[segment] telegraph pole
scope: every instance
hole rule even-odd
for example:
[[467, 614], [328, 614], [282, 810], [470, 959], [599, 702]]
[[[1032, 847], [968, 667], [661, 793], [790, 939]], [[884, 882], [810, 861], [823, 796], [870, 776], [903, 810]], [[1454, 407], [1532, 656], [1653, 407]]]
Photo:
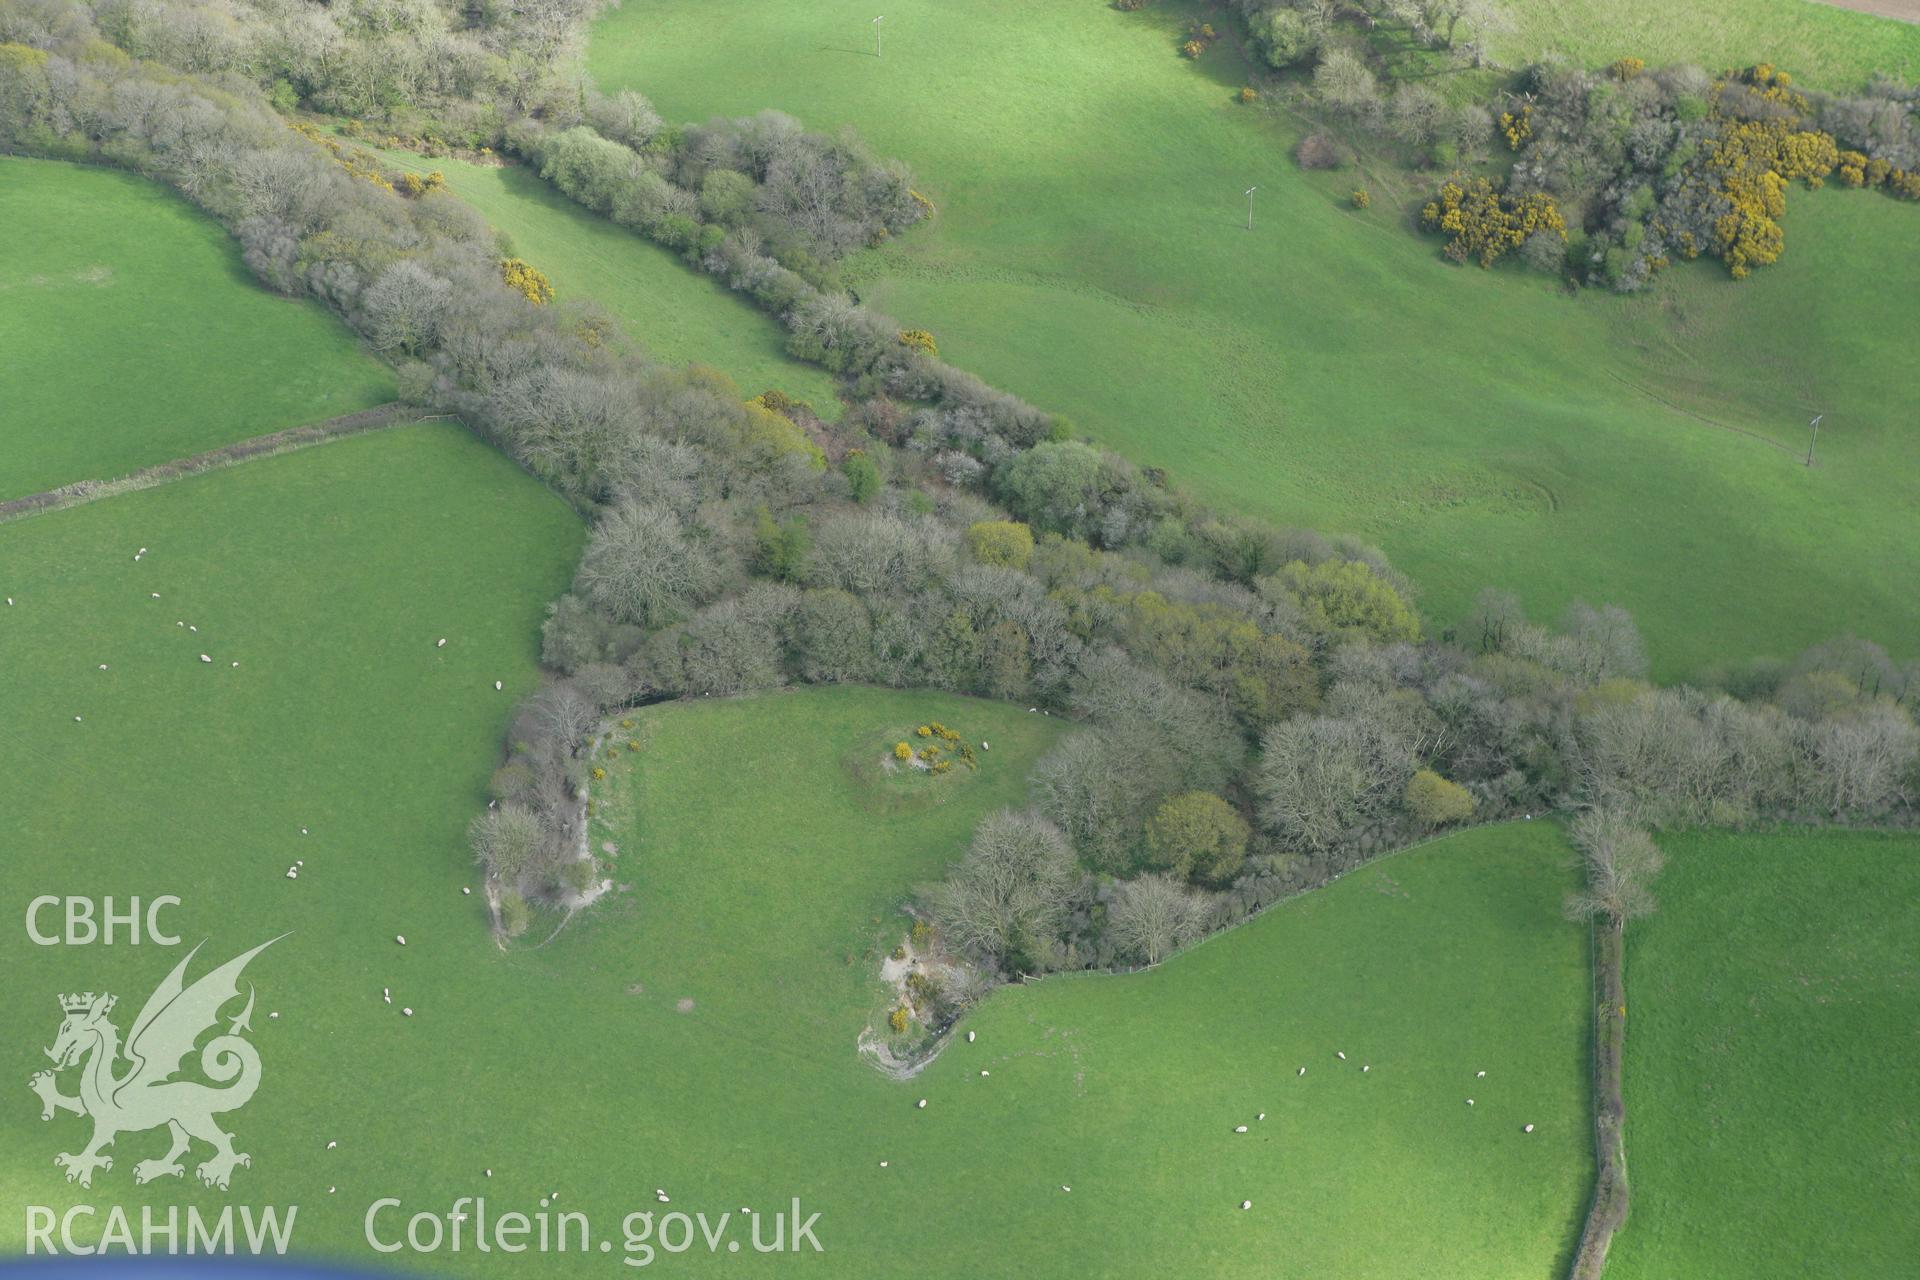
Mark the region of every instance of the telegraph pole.
[[878, 15], [872, 21], [875, 34], [875, 50], [876, 58], [882, 58], [881, 31], [881, 25], [884, 15]]
[[1251, 231], [1253, 227], [1254, 204], [1253, 200], [1254, 192], [1258, 190], [1257, 185], [1248, 188], [1245, 192], [1248, 201], [1247, 218], [1247, 230]]
[[1823, 419], [1824, 414], [1814, 416], [1810, 423], [1810, 442], [1805, 465], [1811, 467], [1814, 463], [1818, 427]]

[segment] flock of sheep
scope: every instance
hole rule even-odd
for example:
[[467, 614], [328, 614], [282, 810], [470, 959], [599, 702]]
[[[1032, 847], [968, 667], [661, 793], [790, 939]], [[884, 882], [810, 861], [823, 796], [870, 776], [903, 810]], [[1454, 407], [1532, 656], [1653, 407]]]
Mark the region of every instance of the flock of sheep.
[[[176, 620], [176, 627], [198, 634], [197, 625], [187, 623], [183, 620]], [[144, 545], [131, 557], [135, 563], [140, 563], [149, 551]], [[197, 655], [198, 662], [211, 665], [216, 661], [210, 654], [202, 652]], [[496, 692], [504, 691], [504, 682], [496, 679], [492, 685]], [[448, 642], [444, 636], [436, 641], [435, 648], [444, 648]], [[10, 608], [16, 605], [15, 597], [7, 596], [4, 604]], [[149, 599], [160, 600], [163, 596], [158, 592], [149, 592]], [[84, 723], [84, 716], [76, 713], [72, 719], [77, 723]], [[109, 671], [108, 663], [98, 663], [98, 670]], [[290, 868], [287, 878], [296, 879], [295, 868]], [[237, 668], [242, 664], [237, 660], [232, 660], [229, 668]]]
[[[1233, 1126], [1232, 1132], [1237, 1135], [1249, 1134], [1251, 1126], [1243, 1123]], [[921, 1097], [915, 1103], [916, 1110], [925, 1110], [929, 1105], [929, 1098]], [[1248, 1198], [1237, 1203], [1241, 1211], [1251, 1210], [1253, 1202]], [[1535, 1125], [1530, 1122], [1522, 1126], [1522, 1133], [1531, 1135], [1535, 1130]], [[977, 1033], [969, 1029], [965, 1039], [969, 1043], [975, 1042]], [[1344, 1051], [1335, 1050], [1335, 1057], [1342, 1062], [1348, 1061]], [[1296, 1078], [1304, 1077], [1308, 1067], [1302, 1065], [1297, 1068]], [[1255, 1122], [1265, 1121], [1267, 1113], [1263, 1111], [1256, 1114]], [[1487, 1075], [1486, 1069], [1476, 1071], [1475, 1079], [1484, 1079]], [[1061, 1184], [1060, 1191], [1069, 1194], [1072, 1190], [1071, 1184]], [[1363, 1063], [1360, 1069], [1362, 1074], [1370, 1074], [1370, 1064]], [[1469, 1108], [1476, 1105], [1475, 1098], [1467, 1097], [1464, 1101]], [[890, 1167], [890, 1160], [880, 1160], [879, 1165], [882, 1169]], [[978, 1072], [981, 1077], [990, 1077], [990, 1070], [983, 1069]]]

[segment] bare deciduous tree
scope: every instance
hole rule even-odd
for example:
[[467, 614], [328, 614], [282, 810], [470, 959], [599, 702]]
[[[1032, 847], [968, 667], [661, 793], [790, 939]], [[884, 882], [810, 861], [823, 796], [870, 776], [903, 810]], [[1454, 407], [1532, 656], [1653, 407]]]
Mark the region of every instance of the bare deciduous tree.
[[943, 882], [928, 892], [929, 905], [949, 944], [979, 960], [1017, 972], [1042, 968], [1063, 917], [1067, 897], [1078, 878], [1070, 845], [1060, 830], [1035, 813], [1003, 810], [980, 821], [967, 853]]
[[1125, 953], [1154, 965], [1178, 948], [1199, 938], [1205, 930], [1209, 910], [1205, 899], [1165, 875], [1145, 875], [1119, 886], [1109, 914], [1109, 927], [1113, 941]]
[[477, 816], [470, 825], [469, 838], [476, 860], [490, 878], [502, 886], [512, 889], [539, 859], [545, 840], [545, 833], [539, 818], [532, 810], [516, 802], [508, 801]]
[[670, 511], [652, 504], [623, 504], [601, 517], [576, 574], [576, 589], [620, 620], [651, 627], [670, 621], [704, 600], [721, 585], [724, 576], [708, 549], [693, 539]]
[[1586, 887], [1567, 896], [1565, 910], [1574, 919], [1602, 919], [1617, 928], [1627, 921], [1651, 915], [1658, 905], [1651, 886], [1664, 866], [1664, 857], [1647, 833], [1626, 816], [1614, 810], [1593, 810], [1582, 815], [1572, 824], [1571, 835], [1582, 856], [1587, 882]]

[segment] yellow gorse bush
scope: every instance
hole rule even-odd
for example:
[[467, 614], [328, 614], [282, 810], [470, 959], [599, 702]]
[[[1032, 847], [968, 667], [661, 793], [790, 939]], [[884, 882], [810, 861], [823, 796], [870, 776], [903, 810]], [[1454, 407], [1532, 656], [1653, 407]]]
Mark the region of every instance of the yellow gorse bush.
[[1536, 192], [1517, 197], [1496, 190], [1486, 177], [1477, 177], [1464, 184], [1451, 180], [1443, 184], [1436, 200], [1427, 204], [1422, 214], [1424, 225], [1452, 236], [1445, 253], [1456, 262], [1476, 259], [1487, 268], [1503, 254], [1522, 245], [1530, 235], [1544, 231], [1566, 238], [1566, 223], [1550, 194]]
[[502, 276], [506, 284], [524, 296], [535, 305], [545, 305], [552, 301], [554, 292], [548, 278], [538, 269], [519, 258], [507, 258], [500, 262]]
[[1524, 105], [1518, 114], [1503, 112], [1500, 118], [1500, 127], [1509, 144], [1511, 150], [1517, 151], [1532, 135], [1532, 105]]

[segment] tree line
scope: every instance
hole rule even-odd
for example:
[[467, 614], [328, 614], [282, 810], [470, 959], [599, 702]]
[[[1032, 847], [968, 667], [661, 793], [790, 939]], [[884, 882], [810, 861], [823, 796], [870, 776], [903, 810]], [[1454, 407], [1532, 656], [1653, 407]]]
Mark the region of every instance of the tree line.
[[651, 364], [591, 304], [526, 290], [492, 232], [444, 189], [370, 181], [365, 160], [286, 126], [263, 85], [100, 53], [112, 33], [71, 0], [2, 0], [9, 75], [0, 91], [0, 145], [117, 164], [167, 182], [232, 228], [267, 286], [323, 302], [397, 364], [408, 397], [458, 414], [585, 512], [593, 527], [571, 590], [551, 606], [541, 639], [551, 678], [517, 709], [473, 844], [515, 919], [514, 895], [564, 891], [593, 870], [579, 861], [590, 742], [607, 718], [646, 700], [838, 681], [949, 689], [1045, 707], [1077, 725], [1034, 769], [1028, 808], [987, 818], [948, 877], [920, 897], [955, 949], [992, 975], [1152, 963], [1202, 934], [1426, 833], [1460, 823], [1571, 808], [1657, 823], [1911, 822], [1920, 781], [1920, 738], [1911, 714], [1917, 672], [1864, 641], [1837, 641], [1784, 666], [1754, 665], [1695, 688], [1653, 688], [1633, 623], [1620, 609], [1577, 605], [1547, 628], [1498, 591], [1435, 634], [1407, 581], [1373, 547], [1210, 511], [1169, 480], [1079, 438], [1072, 424], [940, 362], [933, 338], [866, 309], [833, 283], [837, 257], [926, 215], [904, 169], [774, 115], [668, 130], [637, 95], [573, 94], [505, 124], [501, 138], [571, 196], [679, 250], [780, 317], [794, 352], [841, 374], [848, 410], [832, 424], [771, 388], [750, 398], [718, 373]]

